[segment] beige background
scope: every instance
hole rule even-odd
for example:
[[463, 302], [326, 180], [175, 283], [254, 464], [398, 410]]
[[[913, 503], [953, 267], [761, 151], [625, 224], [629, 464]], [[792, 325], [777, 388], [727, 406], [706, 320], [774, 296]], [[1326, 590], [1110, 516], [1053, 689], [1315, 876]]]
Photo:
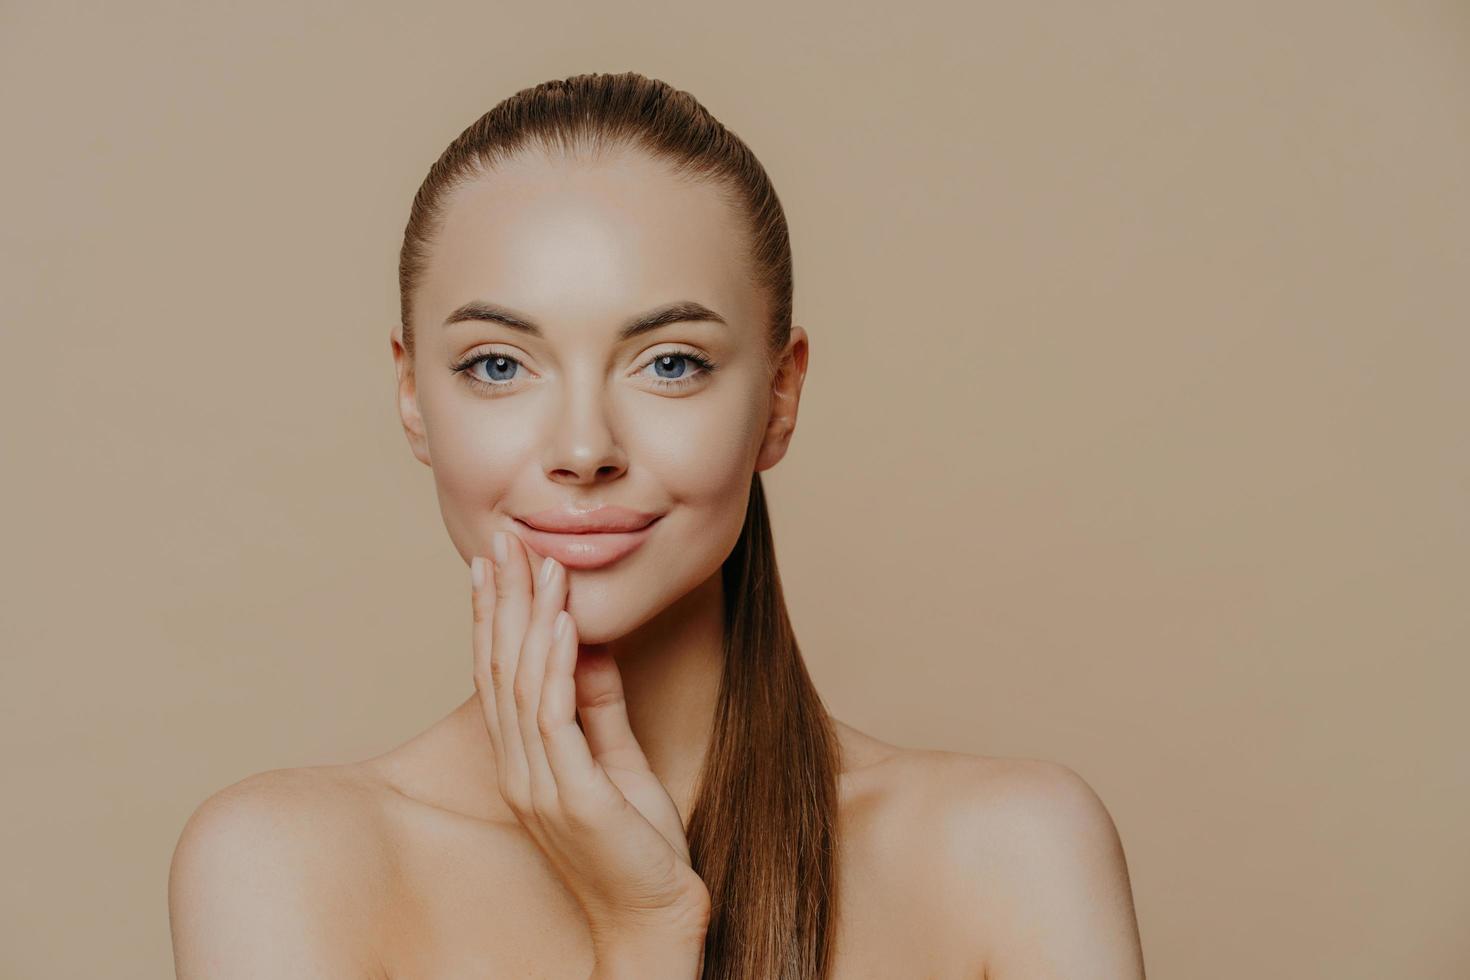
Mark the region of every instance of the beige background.
[[0, 972], [5, 978], [171, 976], [165, 880], [185, 818], [208, 794], [255, 771], [375, 755], [418, 731], [471, 692], [466, 575], [439, 520], [429, 471], [412, 460], [394, 414], [388, 330], [397, 313], [395, 262], [410, 198], [439, 151], [479, 114], [520, 87], [579, 72], [635, 69], [691, 91], [756, 150], [784, 199], [794, 238], [797, 319], [813, 336], [811, 367], [793, 453], [767, 477], [792, 612], [817, 685], [840, 718], [898, 744], [1058, 760], [1081, 772], [1108, 804], [1126, 844], [1150, 978], [1470, 977], [1470, 666], [1470, 301], [1470, 7], [1463, 3], [684, 4], [518, 5], [45, 3], [0, 4], [4, 332], [3, 831]]

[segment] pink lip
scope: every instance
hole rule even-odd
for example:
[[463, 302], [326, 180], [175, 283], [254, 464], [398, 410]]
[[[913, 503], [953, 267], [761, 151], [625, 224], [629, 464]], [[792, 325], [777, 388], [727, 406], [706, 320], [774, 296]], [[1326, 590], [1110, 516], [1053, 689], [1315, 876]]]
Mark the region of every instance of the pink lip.
[[636, 550], [650, 534], [652, 526], [662, 516], [616, 507], [605, 507], [589, 512], [547, 510], [515, 519], [521, 539], [537, 554], [550, 556], [569, 569], [593, 569], [612, 564]]
[[639, 530], [652, 522], [662, 515], [609, 505], [590, 510], [549, 509], [521, 516], [518, 520], [532, 527], [543, 531], [563, 533], [620, 532]]

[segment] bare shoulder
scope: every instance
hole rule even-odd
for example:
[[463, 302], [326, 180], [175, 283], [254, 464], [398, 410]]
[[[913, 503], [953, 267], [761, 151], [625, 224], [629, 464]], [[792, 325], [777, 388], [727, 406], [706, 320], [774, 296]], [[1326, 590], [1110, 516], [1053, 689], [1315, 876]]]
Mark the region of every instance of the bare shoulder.
[[905, 749], [902, 761], [914, 786], [971, 831], [989, 834], [1046, 834], [1091, 838], [1116, 835], [1111, 816], [1100, 797], [1079, 773], [1060, 763], [1040, 759], [986, 756], [936, 749]]
[[983, 923], [985, 972], [990, 980], [1012, 977], [1141, 978], [1144, 974], [1137, 925], [1125, 855], [1118, 830], [1102, 798], [1079, 773], [1060, 763], [1037, 759], [992, 757], [940, 750], [909, 749], [902, 754], [903, 777], [937, 829], [922, 845], [931, 849], [930, 860], [956, 870], [949, 882], [953, 897]]
[[1062, 764], [1036, 759], [983, 756], [946, 750], [909, 747], [884, 742], [840, 722], [836, 722], [844, 747], [845, 775], [862, 777], [870, 784], [864, 788], [885, 797], [893, 806], [926, 809], [937, 819], [955, 819], [972, 830], [980, 822], [1004, 821], [1009, 816], [1030, 824], [1033, 809], [1052, 810], [1058, 806], [1065, 812], [1089, 812], [1094, 817], [1108, 815], [1097, 795], [1080, 775]]
[[881, 918], [904, 934], [921, 935], [950, 973], [988, 978], [1143, 978], [1143, 965], [1130, 882], [1120, 835], [1102, 798], [1078, 772], [1058, 762], [899, 746], [879, 741], [839, 723], [846, 758], [843, 798], [854, 878], [880, 888], [889, 900]]
[[178, 836], [169, 873], [168, 898], [176, 968], [179, 977], [314, 976], [372, 977], [381, 975], [368, 936], [392, 869], [382, 830], [381, 790], [347, 765], [262, 771], [213, 793], [194, 810]]
[[[932, 850], [934, 858], [957, 867], [960, 860], [983, 881], [992, 881], [1000, 862], [1015, 855], [1016, 837], [1055, 835], [1097, 842], [1115, 834], [1110, 815], [1099, 797], [1079, 774], [1062, 764], [1036, 759], [982, 756], [945, 750], [898, 746], [873, 739], [842, 725], [844, 741], [854, 746], [844, 773], [853, 807], [872, 813], [872, 819], [923, 832], [911, 834], [915, 848]], [[907, 859], [925, 859], [918, 850], [908, 850]]]

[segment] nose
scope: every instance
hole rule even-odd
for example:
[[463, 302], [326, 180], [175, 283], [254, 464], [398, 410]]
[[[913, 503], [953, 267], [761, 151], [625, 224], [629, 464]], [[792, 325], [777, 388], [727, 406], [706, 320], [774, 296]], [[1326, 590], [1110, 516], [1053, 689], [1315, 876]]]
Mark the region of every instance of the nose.
[[626, 471], [626, 456], [615, 434], [609, 414], [608, 393], [598, 384], [569, 383], [562, 390], [544, 460], [545, 473], [553, 481], [575, 485], [582, 485], [615, 478]]

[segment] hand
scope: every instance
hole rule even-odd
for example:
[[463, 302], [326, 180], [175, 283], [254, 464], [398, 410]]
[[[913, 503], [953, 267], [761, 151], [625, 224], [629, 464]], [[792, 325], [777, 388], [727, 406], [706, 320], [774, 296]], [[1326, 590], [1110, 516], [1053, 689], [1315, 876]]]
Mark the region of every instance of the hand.
[[702, 943], [711, 905], [707, 888], [692, 868], [682, 821], [667, 790], [652, 771], [630, 728], [619, 671], [611, 654], [595, 649], [580, 650], [574, 621], [566, 610], [567, 570], [548, 557], [534, 582], [526, 547], [514, 533], [498, 532], [505, 556], [492, 564], [477, 555], [472, 561], [474, 680], [495, 753], [499, 791], [589, 917], [595, 947], [601, 951], [666, 938], [687, 944]]

